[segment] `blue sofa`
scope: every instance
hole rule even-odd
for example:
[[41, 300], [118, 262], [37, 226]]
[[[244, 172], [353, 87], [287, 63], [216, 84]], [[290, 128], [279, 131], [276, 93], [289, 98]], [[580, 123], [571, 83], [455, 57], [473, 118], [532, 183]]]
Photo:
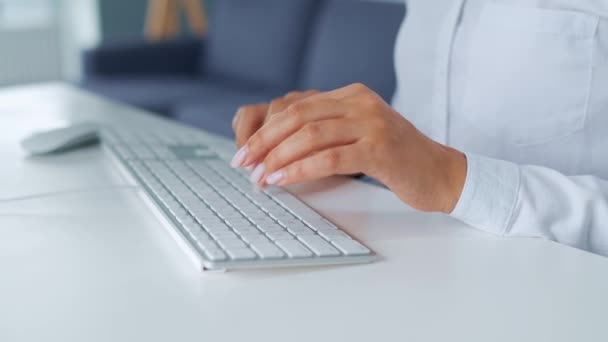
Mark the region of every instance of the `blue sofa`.
[[106, 43], [84, 54], [84, 78], [80, 86], [90, 91], [226, 136], [232, 136], [231, 121], [236, 109], [241, 105], [266, 101], [295, 89], [311, 89], [328, 90], [356, 82], [362, 82], [376, 91], [387, 100], [391, 98], [395, 85], [393, 62], [394, 43], [399, 26], [405, 15], [405, 5], [397, 3], [352, 0], [221, 0], [214, 3], [209, 34], [202, 40], [184, 39], [155, 43], [136, 41]]

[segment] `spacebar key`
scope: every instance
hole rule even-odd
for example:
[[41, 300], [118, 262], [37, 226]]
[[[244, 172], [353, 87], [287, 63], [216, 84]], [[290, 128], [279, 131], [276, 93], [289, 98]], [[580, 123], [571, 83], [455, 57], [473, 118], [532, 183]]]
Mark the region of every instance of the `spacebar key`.
[[341, 254], [339, 251], [318, 235], [302, 235], [297, 238], [304, 243], [308, 247], [317, 255], [322, 257], [327, 256], [338, 256]]

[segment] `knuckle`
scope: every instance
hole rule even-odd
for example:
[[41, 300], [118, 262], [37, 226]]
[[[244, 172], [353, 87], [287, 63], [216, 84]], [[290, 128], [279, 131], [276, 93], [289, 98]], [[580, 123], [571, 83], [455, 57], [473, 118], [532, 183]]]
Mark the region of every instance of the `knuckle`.
[[287, 107], [287, 111], [290, 116], [301, 116], [305, 109], [305, 104], [302, 102], [296, 102], [291, 104]]
[[369, 90], [367, 86], [366, 87], [363, 83], [357, 82], [352, 84], [351, 83], [350, 88], [353, 90], [357, 92], [364, 92]]
[[320, 91], [313, 89], [305, 91], [303, 94], [302, 94], [304, 98], [312, 96], [320, 93]]
[[286, 101], [284, 97], [278, 97], [280, 98], [276, 98], [271, 101], [270, 104], [269, 108], [271, 112], [276, 112], [282, 110]]
[[287, 113], [286, 117], [285, 115], [286, 124], [286, 128], [290, 129], [300, 126], [302, 123], [302, 116], [296, 115], [292, 115], [289, 113]]
[[364, 106], [370, 110], [375, 110], [373, 111], [380, 109], [383, 105], [383, 101], [379, 96], [372, 92], [371, 92], [361, 95], [360, 99]]
[[268, 112], [267, 112], [265, 117], [265, 121], [268, 121], [274, 118], [278, 112], [276, 109], [276, 107], [270, 106]]
[[333, 172], [338, 169], [338, 168], [340, 164], [341, 155], [338, 151], [334, 150], [330, 150], [325, 154], [324, 159], [324, 163], [326, 168], [332, 172]]
[[265, 117], [264, 121], [267, 122], [271, 121], [276, 120], [277, 114], [280, 112], [276, 111], [273, 107], [270, 107], [268, 112]]
[[322, 130], [319, 124], [315, 123], [309, 123], [302, 129], [305, 139], [309, 142], [313, 142], [319, 139], [321, 135], [322, 131]]
[[287, 93], [284, 97], [286, 99], [300, 96], [301, 94], [301, 92], [297, 91], [291, 91]]

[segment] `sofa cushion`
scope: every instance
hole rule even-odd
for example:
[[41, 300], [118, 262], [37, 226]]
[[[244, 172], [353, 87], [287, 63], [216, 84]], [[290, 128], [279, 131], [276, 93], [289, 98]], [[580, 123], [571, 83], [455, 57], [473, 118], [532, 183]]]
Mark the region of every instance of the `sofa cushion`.
[[303, 89], [310, 89], [331, 90], [355, 82], [361, 82], [378, 92], [386, 101], [390, 100], [395, 87], [395, 77], [393, 53], [397, 33], [405, 14], [405, 4], [344, 0], [328, 0], [321, 5], [320, 12], [314, 23], [304, 64], [304, 69], [300, 82], [299, 87]]
[[182, 101], [175, 106], [172, 111], [172, 116], [179, 121], [211, 132], [229, 137], [233, 137], [232, 124], [232, 120], [238, 108], [244, 105], [269, 101], [280, 94], [269, 92], [255, 92], [219, 87], [208, 87], [204, 93], [200, 94], [197, 98], [193, 98]]
[[207, 87], [205, 83], [199, 79], [195, 79], [174, 77], [143, 77], [133, 78], [113, 77], [111, 78], [98, 78], [88, 79], [80, 85], [85, 89], [114, 100], [129, 104], [149, 111], [164, 115], [169, 115], [176, 102], [188, 98], [196, 97], [205, 92]]
[[101, 45], [93, 49], [85, 51], [82, 56], [83, 68], [83, 75], [85, 79], [99, 77], [137, 77], [154, 75], [159, 76], [178, 76], [182, 77], [196, 75], [199, 69], [199, 61], [205, 42], [195, 38], [184, 38], [150, 42], [139, 38], [105, 42]]
[[212, 9], [210, 28], [205, 50], [201, 61], [205, 76], [245, 84], [276, 88], [284, 91], [294, 88], [301, 55], [304, 47], [311, 21], [317, 5], [317, 0], [216, 0]]
[[[180, 118], [179, 116], [185, 112], [188, 122], [204, 128], [202, 123], [207, 121], [203, 118], [199, 119], [198, 116], [215, 116], [219, 122], [230, 122], [235, 111], [241, 105], [263, 101], [268, 101], [280, 94], [264, 90], [253, 91], [246, 89], [223, 86], [219, 84], [201, 80], [173, 78], [159, 78], [121, 79], [114, 78], [110, 79], [91, 79], [82, 84], [83, 88], [114, 100], [129, 104], [161, 115]], [[214, 123], [211, 128], [218, 126]]]

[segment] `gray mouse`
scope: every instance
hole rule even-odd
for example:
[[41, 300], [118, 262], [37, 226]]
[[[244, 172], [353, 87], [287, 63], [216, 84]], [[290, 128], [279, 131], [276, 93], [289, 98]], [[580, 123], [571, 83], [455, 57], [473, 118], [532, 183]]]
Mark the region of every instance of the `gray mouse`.
[[32, 155], [38, 155], [62, 152], [74, 149], [99, 142], [99, 126], [93, 123], [79, 123], [65, 127], [42, 132], [35, 133], [21, 141], [22, 147]]

